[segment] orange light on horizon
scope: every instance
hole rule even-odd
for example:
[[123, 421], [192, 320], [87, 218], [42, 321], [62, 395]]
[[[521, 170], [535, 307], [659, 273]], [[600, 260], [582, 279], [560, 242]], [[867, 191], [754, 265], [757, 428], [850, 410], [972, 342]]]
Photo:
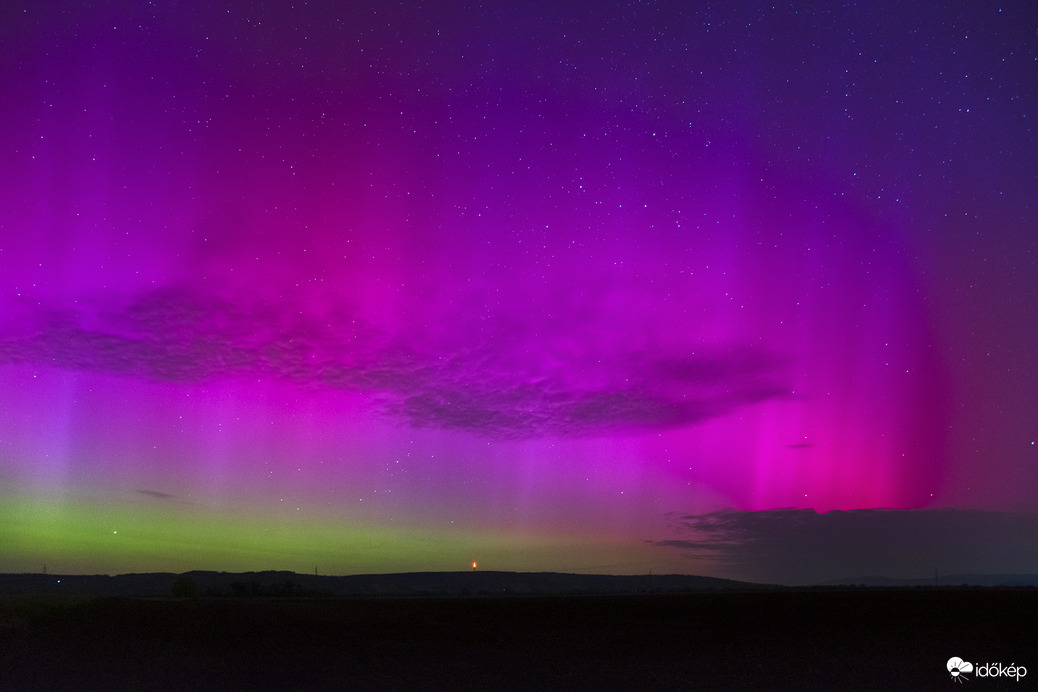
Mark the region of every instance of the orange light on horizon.
[[472, 563], [472, 567], [473, 571], [477, 571], [477, 562], [473, 561]]

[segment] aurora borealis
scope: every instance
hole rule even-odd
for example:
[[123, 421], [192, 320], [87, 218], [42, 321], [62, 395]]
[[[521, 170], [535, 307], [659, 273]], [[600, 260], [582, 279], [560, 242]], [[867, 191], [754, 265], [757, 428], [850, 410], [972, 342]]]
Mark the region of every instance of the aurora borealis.
[[[464, 569], [473, 559], [490, 569], [639, 573], [651, 570], [782, 580], [790, 573], [731, 566], [689, 548], [689, 517], [730, 510], [743, 517], [770, 517], [769, 510], [904, 510], [889, 516], [953, 516], [961, 537], [963, 512], [1004, 512], [1027, 518], [1038, 509], [1038, 141], [1038, 13], [1030, 3], [433, 3], [142, 3], [8, 3], [0, 16], [5, 98], [0, 108], [0, 515], [0, 571], [101, 572], [274, 569], [336, 573]], [[968, 570], [1038, 570], [1035, 547], [1008, 543]], [[935, 565], [902, 562], [875, 569], [928, 574]]]

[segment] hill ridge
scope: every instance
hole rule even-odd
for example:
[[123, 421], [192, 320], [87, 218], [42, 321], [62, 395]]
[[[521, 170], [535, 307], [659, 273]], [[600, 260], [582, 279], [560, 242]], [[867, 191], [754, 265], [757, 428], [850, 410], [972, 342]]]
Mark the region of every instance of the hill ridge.
[[0, 594], [31, 593], [154, 597], [171, 595], [176, 582], [191, 595], [212, 596], [316, 596], [339, 597], [380, 596], [457, 596], [498, 594], [525, 595], [607, 594], [748, 590], [763, 588], [758, 584], [703, 576], [675, 574], [619, 575], [554, 572], [474, 571], [441, 572], [427, 571], [377, 574], [335, 575], [305, 574], [281, 570], [246, 572], [228, 572], [194, 570], [182, 573], [163, 572], [110, 575], [0, 574]]

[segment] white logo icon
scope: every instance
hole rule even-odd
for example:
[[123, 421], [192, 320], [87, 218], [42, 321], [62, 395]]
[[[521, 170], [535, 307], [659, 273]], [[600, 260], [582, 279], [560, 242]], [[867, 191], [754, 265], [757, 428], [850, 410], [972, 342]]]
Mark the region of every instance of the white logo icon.
[[952, 679], [957, 682], [961, 682], [968, 679], [964, 674], [973, 672], [974, 668], [973, 664], [965, 661], [958, 657], [951, 657], [947, 663], [947, 667]]

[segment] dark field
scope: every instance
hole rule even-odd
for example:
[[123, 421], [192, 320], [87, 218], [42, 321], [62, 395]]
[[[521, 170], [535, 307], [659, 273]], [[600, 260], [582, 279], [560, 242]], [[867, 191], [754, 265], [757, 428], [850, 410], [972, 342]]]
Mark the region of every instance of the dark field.
[[426, 599], [155, 599], [0, 596], [0, 690], [292, 690], [447, 689], [451, 690], [756, 689], [836, 690], [845, 689], [956, 689], [944, 665], [954, 655], [969, 661], [1024, 665], [1029, 672], [1024, 680], [969, 678], [972, 689], [1033, 689], [1038, 677], [1038, 590], [954, 589], [856, 590], [852, 589], [615, 596], [432, 598]]

